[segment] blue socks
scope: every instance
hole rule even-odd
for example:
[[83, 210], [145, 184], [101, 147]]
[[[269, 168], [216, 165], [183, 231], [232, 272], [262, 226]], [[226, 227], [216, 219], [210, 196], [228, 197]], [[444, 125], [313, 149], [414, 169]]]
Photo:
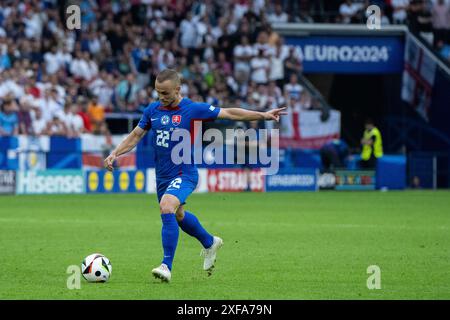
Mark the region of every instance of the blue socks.
[[162, 229], [162, 242], [164, 254], [164, 258], [162, 262], [168, 266], [169, 270], [171, 270], [179, 235], [179, 227], [176, 218], [176, 216], [173, 212], [168, 214], [161, 214], [162, 224], [163, 222]]
[[185, 214], [183, 220], [178, 223], [182, 230], [191, 236], [195, 237], [200, 241], [204, 248], [210, 248], [212, 245], [214, 240], [213, 236], [208, 233], [202, 226], [196, 216], [185, 210]]
[[179, 236], [179, 227], [188, 234], [196, 238], [200, 241], [204, 248], [209, 248], [212, 246], [214, 239], [202, 226], [196, 216], [185, 210], [185, 215], [182, 221], [177, 222], [175, 213], [161, 214], [162, 224], [162, 241], [164, 256], [162, 263], [166, 264], [171, 271], [172, 269], [172, 265], [176, 249]]

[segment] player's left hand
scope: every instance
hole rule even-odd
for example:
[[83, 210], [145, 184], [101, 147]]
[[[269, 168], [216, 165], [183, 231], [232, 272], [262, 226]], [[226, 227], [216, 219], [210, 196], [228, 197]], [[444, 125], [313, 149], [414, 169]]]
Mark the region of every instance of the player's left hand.
[[116, 158], [116, 155], [114, 154], [110, 154], [104, 161], [104, 167], [109, 171], [113, 171], [113, 165]]
[[282, 107], [280, 108], [275, 109], [265, 112], [264, 114], [265, 120], [273, 120], [277, 122], [279, 122], [280, 118], [281, 115], [285, 115], [288, 113], [283, 111], [286, 110], [286, 107]]

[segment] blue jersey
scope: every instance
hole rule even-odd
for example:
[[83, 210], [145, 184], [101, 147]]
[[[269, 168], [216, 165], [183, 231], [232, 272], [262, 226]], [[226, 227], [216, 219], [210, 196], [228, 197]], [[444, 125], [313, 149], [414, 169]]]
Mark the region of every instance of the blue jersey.
[[145, 130], [149, 130], [151, 135], [151, 143], [155, 151], [155, 165], [156, 177], [158, 181], [170, 180], [178, 176], [190, 176], [194, 177], [198, 176], [197, 169], [193, 161], [193, 148], [191, 148], [191, 164], [174, 164], [171, 158], [171, 154], [173, 147], [180, 141], [171, 141], [171, 136], [174, 130], [181, 128], [187, 130], [192, 133], [193, 120], [212, 120], [216, 119], [221, 109], [206, 103], [200, 103], [194, 102], [187, 98], [183, 98], [177, 107], [163, 107], [159, 101], [149, 104], [139, 122], [138, 126]]

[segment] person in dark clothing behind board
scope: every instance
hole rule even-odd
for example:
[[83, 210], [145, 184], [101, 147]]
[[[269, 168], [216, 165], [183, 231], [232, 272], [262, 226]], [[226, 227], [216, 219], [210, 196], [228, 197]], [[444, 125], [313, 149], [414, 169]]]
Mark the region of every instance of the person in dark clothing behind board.
[[346, 164], [347, 159], [349, 155], [349, 149], [347, 144], [343, 140], [337, 139], [333, 139], [333, 140], [323, 145], [320, 150], [320, 154], [323, 167], [323, 172], [328, 172], [333, 171], [337, 168], [344, 168]]

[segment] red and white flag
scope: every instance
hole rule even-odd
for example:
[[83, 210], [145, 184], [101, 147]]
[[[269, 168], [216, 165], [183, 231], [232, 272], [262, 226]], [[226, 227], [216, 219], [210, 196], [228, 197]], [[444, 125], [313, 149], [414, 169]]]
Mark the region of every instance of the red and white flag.
[[330, 140], [337, 139], [340, 137], [340, 131], [341, 115], [339, 111], [331, 109], [329, 118], [325, 121], [322, 121], [321, 116], [321, 111], [315, 110], [308, 111], [310, 110], [293, 111], [288, 109], [288, 115], [281, 117], [280, 142], [280, 147], [293, 147], [309, 149], [318, 149]]

